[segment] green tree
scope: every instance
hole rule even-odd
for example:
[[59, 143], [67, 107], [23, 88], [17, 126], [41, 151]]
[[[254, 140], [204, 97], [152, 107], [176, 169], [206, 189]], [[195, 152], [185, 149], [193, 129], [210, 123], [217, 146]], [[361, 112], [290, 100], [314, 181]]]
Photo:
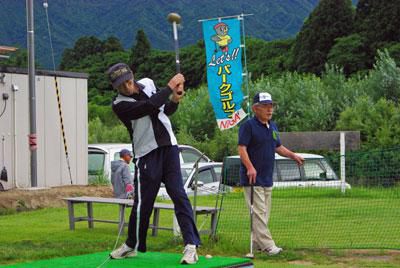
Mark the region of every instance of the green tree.
[[383, 1], [379, 0], [359, 0], [357, 6], [355, 20], [355, 30], [364, 36], [369, 44], [371, 42], [371, 47], [375, 50], [380, 47], [379, 43], [386, 42], [400, 42], [400, 5], [398, 0], [387, 0]]
[[103, 53], [119, 51], [124, 51], [124, 49], [119, 39], [113, 36], [112, 36], [108, 38], [104, 41], [103, 48]]
[[[181, 63], [181, 71], [185, 77], [185, 87], [188, 89], [197, 87], [202, 84], [206, 82], [206, 65], [205, 46], [203, 41], [199, 41], [196, 45], [192, 45], [181, 49], [181, 53], [180, 57]], [[174, 54], [172, 57], [174, 58]]]
[[399, 65], [400, 67], [400, 42], [395, 42], [393, 43], [388, 43], [385, 47], [389, 53], [391, 57], [392, 58], [394, 59], [398, 67]]
[[353, 34], [348, 36], [342, 37], [335, 39], [335, 44], [330, 50], [328, 56], [328, 63], [342, 67], [346, 75], [349, 75], [358, 71], [367, 69], [367, 64], [368, 60], [367, 49], [366, 43], [364, 38], [358, 34]]
[[292, 46], [294, 42], [294, 39], [280, 40], [276, 40], [267, 42], [263, 40], [257, 39], [250, 39], [246, 41], [247, 48], [248, 70], [252, 75], [251, 79], [255, 80], [259, 78], [263, 75], [272, 75], [281, 74], [288, 70], [288, 60], [290, 56], [290, 51]]
[[74, 49], [76, 59], [82, 59], [88, 56], [89, 55], [93, 55], [98, 54], [104, 52], [103, 41], [94, 36], [90, 36], [86, 37], [82, 37], [80, 38], [75, 42]]
[[71, 48], [67, 48], [63, 51], [59, 66], [60, 70], [69, 70], [69, 69], [74, 67], [76, 63], [76, 60], [74, 50]]
[[350, 107], [343, 111], [337, 124], [337, 130], [359, 130], [361, 133], [361, 139], [363, 143], [363, 147], [370, 148], [378, 148], [396, 146], [400, 143], [400, 107], [393, 102], [383, 98], [375, 103], [372, 99], [367, 96], [365, 96], [358, 99], [354, 106]]
[[376, 101], [383, 97], [384, 98], [397, 102], [400, 102], [400, 68], [396, 64], [396, 63], [390, 56], [387, 50], [383, 51], [378, 50], [378, 54], [376, 63], [374, 65], [374, 69], [370, 73], [368, 79], [368, 85], [367, 89], [370, 96]]
[[277, 122], [280, 131], [313, 131], [330, 130], [334, 119], [333, 103], [325, 92], [325, 86], [321, 79], [313, 74], [304, 75], [296, 73], [287, 73], [279, 77], [264, 77], [255, 83], [250, 85], [251, 90], [250, 95], [251, 100], [255, 93], [265, 91], [269, 92], [277, 103], [277, 109], [275, 110], [273, 120]]
[[215, 132], [216, 122], [210, 100], [207, 87], [203, 86], [196, 90], [190, 91], [187, 93], [179, 106], [179, 111], [172, 116], [172, 122], [174, 126], [177, 131], [183, 131], [187, 133], [196, 140], [200, 141], [204, 141], [214, 137]]
[[387, 43], [396, 42], [400, 42], [400, 3], [396, 0], [388, 0], [384, 1], [378, 0], [358, 0], [354, 25], [355, 31], [365, 38], [365, 42], [369, 45], [366, 51], [368, 56], [368, 67], [372, 67], [376, 54], [377, 49], [381, 49], [386, 46]]
[[111, 127], [106, 125], [98, 118], [95, 118], [91, 120], [90, 119], [88, 129], [89, 127], [88, 143], [131, 143], [130, 138], [127, 132], [125, 127], [121, 123]]
[[319, 74], [323, 71], [327, 58], [328, 53], [334, 44], [334, 39], [348, 35], [352, 31], [353, 19], [353, 10], [351, 0], [338, 0], [334, 1], [328, 0], [321, 0], [318, 5], [305, 22], [295, 41], [292, 58], [292, 68], [300, 72], [311, 72]]
[[82, 60], [89, 56], [97, 55], [101, 55], [104, 51], [104, 46], [103, 41], [94, 36], [85, 36], [78, 39], [75, 43], [73, 48], [64, 50], [60, 64], [60, 70], [68, 70], [75, 67]]
[[179, 144], [187, 144], [192, 146], [198, 149], [203, 152], [214, 161], [222, 161], [225, 156], [233, 155], [237, 155], [237, 146], [238, 130], [238, 126], [228, 130], [222, 131], [218, 129], [216, 124], [214, 124], [215, 133], [214, 137], [203, 140], [197, 140], [189, 133], [187, 129], [181, 130], [177, 135], [177, 139]]
[[174, 76], [176, 72], [175, 67], [175, 61], [174, 52], [168, 51], [152, 50], [147, 61], [147, 65], [140, 65], [136, 73], [136, 77], [140, 78], [145, 77], [150, 77], [155, 81], [158, 86], [162, 87], [166, 86], [170, 78]]
[[329, 100], [332, 105], [332, 118], [330, 122], [327, 122], [327, 126], [326, 130], [333, 130], [339, 117], [341, 112], [348, 107], [352, 106], [357, 99], [364, 94], [364, 90], [359, 90], [359, 81], [355, 78], [351, 79], [347, 79], [343, 72], [343, 68], [340, 68], [334, 65], [330, 65], [326, 64], [325, 70], [321, 76], [321, 81], [323, 85], [320, 88], [327, 96]]
[[[103, 94], [108, 91], [112, 90], [107, 77], [106, 72], [109, 66], [119, 62], [128, 62], [129, 58], [129, 53], [123, 50], [119, 40], [113, 36], [104, 41], [96, 39], [98, 38], [87, 37], [83, 37], [78, 39], [73, 48], [68, 48], [64, 51], [60, 66], [60, 70], [64, 70], [88, 73], [90, 78], [88, 80], [89, 102], [98, 94]], [[89, 49], [85, 55], [84, 51], [85, 49]], [[79, 58], [78, 55], [82, 55]]]
[[104, 124], [107, 126], [114, 126], [120, 124], [119, 120], [118, 119], [112, 110], [111, 105], [111, 101], [113, 97], [114, 94], [102, 94], [104, 95], [97, 94], [97, 95], [93, 97], [91, 101], [89, 102], [88, 107], [89, 120], [91, 120], [97, 118]]
[[138, 72], [138, 70], [139, 66], [144, 65], [142, 69], [142, 73], [143, 71], [145, 73], [149, 66], [148, 58], [151, 50], [151, 45], [145, 33], [142, 29], [141, 29], [137, 31], [135, 44], [131, 49], [131, 59], [129, 62], [131, 68], [134, 72]]

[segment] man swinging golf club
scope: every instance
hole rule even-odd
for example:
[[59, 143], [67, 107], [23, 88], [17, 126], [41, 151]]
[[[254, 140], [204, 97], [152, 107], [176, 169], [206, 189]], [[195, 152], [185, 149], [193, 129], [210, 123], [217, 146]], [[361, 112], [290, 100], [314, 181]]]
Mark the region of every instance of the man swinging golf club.
[[251, 258], [253, 257], [253, 247], [269, 255], [275, 255], [281, 252], [283, 248], [277, 247], [268, 228], [268, 224], [271, 206], [271, 200], [273, 181], [273, 171], [275, 156], [275, 152], [296, 161], [298, 165], [302, 165], [304, 161], [302, 157], [294, 153], [282, 145], [279, 136], [278, 129], [275, 123], [271, 120], [274, 108], [274, 104], [270, 94], [266, 92], [256, 93], [253, 102], [252, 109], [255, 116], [241, 125], [239, 131], [238, 148], [241, 161], [240, 173], [241, 185], [245, 186], [244, 190], [246, 201], [251, 212], [251, 240], [250, 253], [246, 255]]
[[184, 255], [181, 260], [181, 264], [195, 264], [198, 260], [196, 249], [200, 242], [199, 234], [194, 221], [192, 207], [183, 186], [177, 142], [168, 116], [173, 114], [177, 110], [178, 104], [184, 94], [184, 75], [176, 74], [168, 83], [167, 87], [163, 89], [157, 88], [152, 79], [146, 78], [136, 81], [130, 68], [125, 63], [118, 63], [109, 68], [108, 75], [114, 89], [118, 90], [118, 95], [113, 99], [112, 109], [126, 127], [132, 140], [133, 150], [136, 165], [134, 183], [135, 187], [134, 203], [129, 220], [128, 231], [128, 237], [125, 243], [110, 254], [111, 258], [117, 259], [136, 256], [137, 251], [146, 252], [146, 239], [149, 221], [157, 193], [162, 181], [165, 185], [166, 189], [174, 204], [175, 212], [182, 234], [185, 245]]

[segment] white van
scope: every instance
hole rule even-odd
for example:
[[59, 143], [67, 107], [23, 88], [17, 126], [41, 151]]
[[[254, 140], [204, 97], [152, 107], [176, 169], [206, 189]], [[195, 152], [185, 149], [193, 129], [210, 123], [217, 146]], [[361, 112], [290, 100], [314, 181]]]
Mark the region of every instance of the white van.
[[[275, 158], [273, 180], [274, 188], [301, 187], [312, 187], [335, 188], [341, 188], [341, 181], [327, 161], [322, 155], [313, 154], [299, 153], [305, 160], [304, 165], [298, 166], [296, 162], [288, 158], [275, 154]], [[240, 182], [239, 174], [240, 162], [240, 157], [237, 155], [224, 158], [224, 184], [231, 186], [239, 186]], [[352, 188], [347, 182], [344, 186], [348, 189]]]
[[[196, 171], [194, 163], [185, 163], [181, 165], [181, 171], [184, 188], [185, 192], [189, 195], [194, 195], [195, 186], [195, 182], [197, 179], [197, 195], [205, 195], [216, 194], [218, 193], [221, 179], [222, 166], [222, 162], [208, 162], [206, 163], [203, 162], [199, 163]], [[162, 183], [157, 196], [163, 199], [169, 199], [166, 189], [163, 183]]]
[[[88, 169], [89, 181], [93, 180], [100, 175], [106, 177], [109, 181], [111, 178], [111, 162], [120, 159], [119, 152], [123, 149], [127, 149], [132, 151], [132, 145], [128, 143], [124, 144], [111, 143], [109, 144], [88, 144]], [[195, 148], [187, 145], [178, 145], [180, 152], [180, 158], [181, 164], [186, 163], [191, 163], [196, 161], [200, 157], [200, 162], [210, 162], [211, 160], [205, 155]], [[130, 169], [133, 176], [134, 170], [134, 165], [131, 161]]]

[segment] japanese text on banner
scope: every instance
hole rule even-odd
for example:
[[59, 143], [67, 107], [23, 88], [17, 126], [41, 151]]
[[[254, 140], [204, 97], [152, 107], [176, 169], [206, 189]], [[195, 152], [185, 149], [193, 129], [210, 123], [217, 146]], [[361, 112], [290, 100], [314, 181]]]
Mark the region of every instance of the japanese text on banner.
[[241, 107], [243, 96], [241, 89], [242, 83], [242, 66], [241, 57], [242, 51], [241, 47], [240, 26], [240, 21], [236, 18], [232, 19], [203, 21], [203, 31], [206, 51], [207, 71], [207, 79], [210, 98], [215, 113], [218, 126], [221, 130], [231, 128], [241, 121], [247, 115]]

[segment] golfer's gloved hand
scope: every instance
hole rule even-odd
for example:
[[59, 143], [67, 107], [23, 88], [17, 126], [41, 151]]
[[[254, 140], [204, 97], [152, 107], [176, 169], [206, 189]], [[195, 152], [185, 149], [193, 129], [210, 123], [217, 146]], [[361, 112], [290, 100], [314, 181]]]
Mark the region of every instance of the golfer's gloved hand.
[[185, 92], [184, 93], [184, 88], [183, 84], [180, 84], [173, 92], [171, 100], [176, 103], [179, 103], [180, 101], [183, 97]]
[[180, 74], [177, 74], [173, 77], [171, 79], [168, 83], [168, 87], [172, 89], [174, 91], [178, 90], [178, 86], [184, 84], [185, 80], [183, 75], [179, 73]]

